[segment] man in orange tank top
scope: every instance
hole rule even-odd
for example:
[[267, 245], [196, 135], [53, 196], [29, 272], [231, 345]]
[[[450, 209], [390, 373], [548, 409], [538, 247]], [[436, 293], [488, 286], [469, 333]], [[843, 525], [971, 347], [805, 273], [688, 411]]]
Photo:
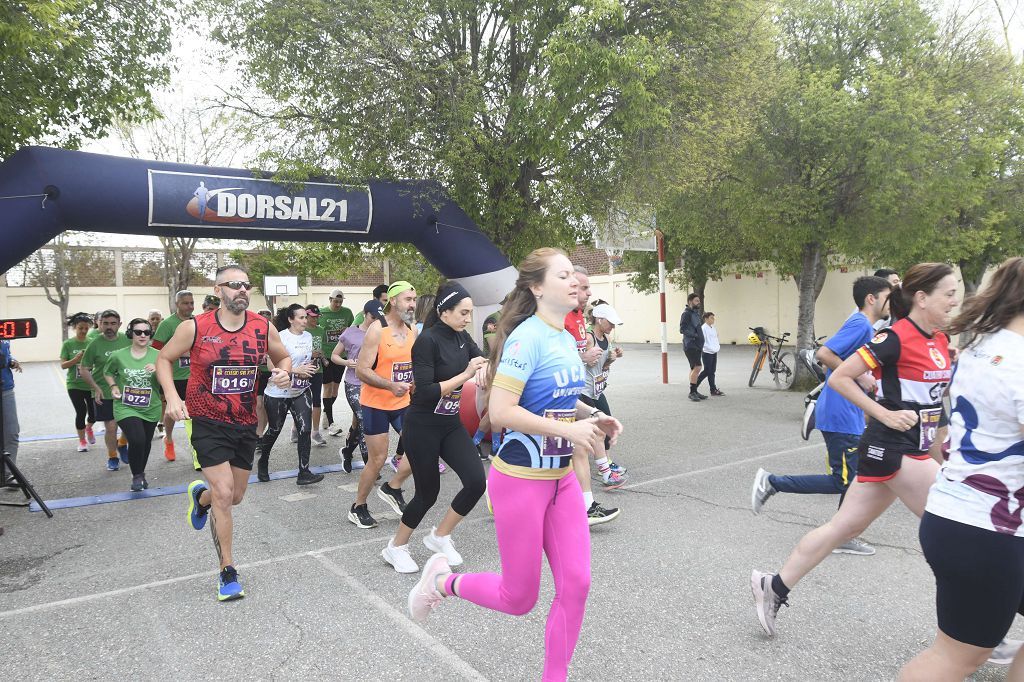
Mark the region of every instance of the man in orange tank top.
[[[410, 402], [410, 393], [413, 388], [412, 349], [416, 334], [413, 324], [415, 320], [416, 292], [410, 283], [398, 280], [388, 288], [388, 301], [383, 321], [375, 321], [368, 328], [356, 365], [357, 375], [362, 382], [360, 397], [368, 459], [360, 477], [356, 499], [349, 512], [348, 519], [360, 528], [373, 528], [378, 524], [368, 511], [367, 499], [387, 458], [389, 427], [401, 434], [403, 416]], [[401, 489], [402, 482], [412, 473], [408, 463], [404, 457], [395, 476], [377, 489], [377, 495], [399, 515], [404, 512], [405, 504]]]
[[[232, 506], [240, 503], [246, 490], [257, 440], [256, 392], [258, 368], [268, 354], [275, 364], [270, 381], [283, 389], [292, 382], [290, 356], [277, 331], [266, 319], [247, 310], [252, 286], [243, 268], [232, 265], [217, 269], [214, 291], [220, 299], [220, 307], [183, 321], [160, 351], [156, 364], [156, 373], [165, 395], [167, 416], [176, 421], [191, 420], [191, 443], [206, 480], [193, 481], [188, 487], [189, 521], [194, 530], [201, 530], [209, 519], [214, 544], [220, 561], [219, 600], [226, 601], [245, 597], [233, 564], [233, 529]], [[189, 353], [191, 370], [184, 402], [177, 393], [173, 381], [173, 365], [184, 353]]]

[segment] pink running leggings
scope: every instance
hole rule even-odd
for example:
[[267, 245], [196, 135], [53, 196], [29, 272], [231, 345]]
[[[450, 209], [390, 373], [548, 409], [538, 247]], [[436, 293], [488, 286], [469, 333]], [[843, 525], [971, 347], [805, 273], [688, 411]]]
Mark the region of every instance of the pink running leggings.
[[488, 493], [494, 510], [496, 534], [501, 560], [502, 573], [453, 574], [445, 583], [446, 592], [485, 607], [513, 615], [523, 615], [532, 610], [538, 598], [543, 552], [547, 557], [554, 578], [555, 596], [546, 622], [543, 681], [566, 680], [570, 660], [579, 637], [591, 580], [589, 526], [580, 486], [572, 472], [559, 480], [522, 479], [503, 474], [492, 466], [488, 480]]

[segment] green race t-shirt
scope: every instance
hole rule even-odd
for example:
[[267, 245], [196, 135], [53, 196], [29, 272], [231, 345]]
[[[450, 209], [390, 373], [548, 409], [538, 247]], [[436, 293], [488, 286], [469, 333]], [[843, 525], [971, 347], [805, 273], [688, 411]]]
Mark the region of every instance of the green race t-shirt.
[[333, 349], [333, 347], [325, 351], [326, 339], [326, 331], [322, 326], [313, 327], [307, 326], [306, 332], [311, 333], [314, 355], [319, 351], [324, 361], [318, 364], [317, 374], [322, 374], [324, 362], [328, 362], [329, 362], [330, 354]]
[[[82, 341], [72, 337], [65, 341], [62, 345], [59, 358], [63, 361], [67, 361], [73, 358], [80, 352], [85, 350], [88, 346], [90, 342], [88, 338]], [[80, 363], [67, 368], [66, 389], [70, 389], [91, 391], [91, 386], [80, 376]]]
[[[153, 338], [153, 345], [158, 348], [161, 347], [169, 341], [173, 336], [177, 328], [183, 320], [174, 314], [161, 322], [156, 331]], [[189, 379], [190, 373], [190, 360], [189, 353], [185, 352], [173, 365], [173, 373], [172, 378], [176, 381]]]
[[105, 336], [100, 336], [90, 342], [80, 365], [89, 368], [96, 383], [101, 387], [103, 398], [108, 399], [112, 398], [109, 388], [103, 378], [107, 361], [112, 353], [131, 344], [124, 334], [118, 333], [113, 341], [108, 341]]
[[134, 358], [129, 347], [118, 350], [111, 354], [106, 364], [105, 375], [114, 378], [121, 392], [121, 400], [115, 400], [113, 405], [115, 420], [120, 420], [130, 417], [137, 417], [148, 422], [159, 422], [162, 410], [162, 402], [155, 371], [149, 371], [145, 365], [155, 365], [158, 354], [157, 350], [151, 347], [147, 348], [146, 353], [141, 359]]
[[321, 309], [321, 315], [317, 324], [325, 331], [325, 342], [327, 347], [333, 349], [345, 328], [349, 327], [353, 322], [353, 315], [350, 309], [342, 307], [336, 313], [328, 307]]
[[97, 328], [92, 328], [87, 334], [87, 341], [91, 341], [98, 337], [102, 335], [101, 331]]

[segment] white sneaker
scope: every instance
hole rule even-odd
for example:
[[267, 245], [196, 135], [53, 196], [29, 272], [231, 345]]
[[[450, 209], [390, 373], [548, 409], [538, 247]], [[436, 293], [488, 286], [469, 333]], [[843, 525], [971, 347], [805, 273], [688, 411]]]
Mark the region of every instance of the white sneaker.
[[320, 447], [324, 447], [328, 444], [319, 431], [314, 431], [311, 435], [311, 439], [312, 443]]
[[433, 552], [444, 554], [449, 566], [453, 567], [461, 565], [464, 560], [454, 547], [452, 542], [450, 536], [436, 536], [436, 527], [434, 527], [428, 535], [423, 538], [424, 545]]
[[440, 552], [429, 558], [423, 569], [420, 579], [410, 592], [408, 599], [408, 607], [410, 618], [416, 623], [424, 623], [433, 609], [444, 600], [444, 595], [436, 588], [436, 580], [438, 576], [451, 573], [445, 555]]
[[858, 538], [853, 538], [832, 550], [832, 554], [849, 554], [865, 556], [873, 556], [876, 552], [875, 548], [866, 542]]
[[389, 564], [393, 566], [398, 573], [415, 573], [420, 569], [411, 556], [407, 544], [402, 546], [394, 546], [393, 541], [389, 541], [387, 546], [381, 552], [382, 558]]
[[751, 492], [751, 509], [755, 515], [760, 513], [766, 501], [777, 492], [770, 482], [770, 473], [761, 468], [759, 468], [755, 476]]
[[329, 435], [337, 437], [341, 435], [344, 429], [344, 423], [343, 425], [340, 420], [334, 423], [334, 425], [326, 429]]

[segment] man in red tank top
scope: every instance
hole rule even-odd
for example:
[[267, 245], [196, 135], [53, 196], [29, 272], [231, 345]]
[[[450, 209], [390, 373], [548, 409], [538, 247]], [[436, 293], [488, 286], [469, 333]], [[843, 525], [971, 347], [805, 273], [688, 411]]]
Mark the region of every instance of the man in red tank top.
[[[191, 444], [207, 481], [195, 480], [188, 487], [189, 519], [194, 529], [201, 530], [209, 517], [214, 544], [220, 561], [219, 601], [242, 598], [244, 594], [233, 565], [232, 548], [232, 506], [240, 503], [245, 493], [257, 443], [256, 387], [259, 367], [269, 354], [275, 366], [270, 380], [284, 389], [291, 381], [291, 359], [275, 328], [264, 318], [248, 311], [250, 285], [246, 271], [235, 265], [221, 267], [216, 271], [214, 292], [220, 299], [220, 307], [181, 323], [161, 350], [157, 360], [157, 376], [165, 395], [167, 415], [175, 420], [191, 420]], [[191, 369], [184, 403], [174, 389], [173, 365], [184, 353], [189, 353]]]

